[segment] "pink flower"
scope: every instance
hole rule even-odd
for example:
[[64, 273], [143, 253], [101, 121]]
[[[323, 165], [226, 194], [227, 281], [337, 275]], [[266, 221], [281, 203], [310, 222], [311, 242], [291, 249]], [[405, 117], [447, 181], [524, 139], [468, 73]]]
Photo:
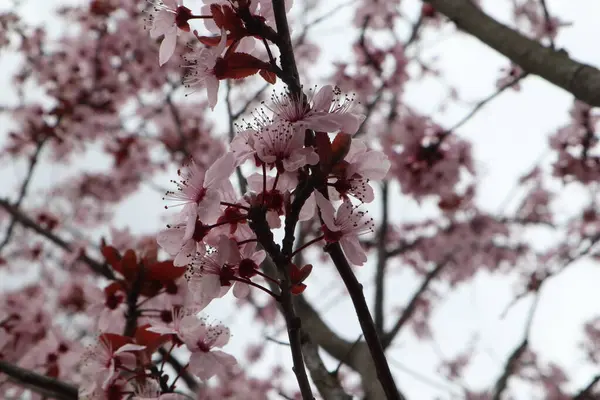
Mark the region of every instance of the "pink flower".
[[268, 165], [275, 166], [280, 173], [286, 172], [293, 172], [306, 165], [314, 165], [318, 163], [319, 157], [313, 149], [304, 147], [304, 130], [298, 129], [292, 125], [284, 121], [280, 121], [266, 126], [258, 133], [254, 139], [257, 157], [262, 161]]
[[188, 348], [192, 353], [189, 362], [189, 371], [201, 379], [206, 380], [215, 375], [224, 375], [229, 369], [237, 364], [237, 360], [231, 355], [219, 350], [214, 350], [215, 346], [220, 348], [228, 343], [230, 337], [230, 333], [228, 328], [222, 325], [208, 325], [202, 320], [195, 330], [192, 337], [188, 337], [184, 342]]
[[[176, 266], [184, 266], [190, 263], [193, 256], [198, 253], [204, 253], [206, 246], [202, 240], [209, 231], [208, 226], [203, 224], [196, 216], [193, 209], [189, 208], [176, 217], [175, 224], [171, 224], [167, 225], [167, 229], [160, 231], [157, 237], [157, 244], [169, 254], [175, 257], [173, 264]], [[194, 225], [190, 221], [195, 221]]]
[[146, 328], [147, 331], [153, 332], [165, 335], [170, 334], [176, 335], [181, 341], [185, 341], [189, 337], [194, 334], [195, 329], [203, 322], [199, 319], [196, 316], [203, 307], [188, 307], [184, 308], [180, 307], [172, 307], [172, 322], [167, 324], [162, 322], [162, 320], [152, 320], [150, 328]]
[[338, 193], [342, 196], [349, 194], [366, 203], [373, 201], [374, 197], [373, 190], [369, 183], [372, 180], [379, 181], [385, 178], [391, 164], [386, 155], [379, 151], [368, 149], [363, 141], [359, 140], [352, 140], [351, 147], [341, 167], [334, 171], [334, 175], [337, 180], [333, 185], [334, 190], [330, 190], [330, 197], [335, 198]]
[[184, 58], [189, 65], [185, 66], [190, 70], [184, 76], [183, 83], [186, 87], [199, 86], [204, 86], [207, 90], [209, 105], [213, 110], [218, 100], [219, 80], [215, 73], [215, 67], [226, 46], [227, 33], [222, 29], [220, 43], [215, 47], [209, 47], [203, 48], [196, 52], [184, 56]]
[[349, 261], [354, 264], [359, 266], [364, 264], [367, 260], [366, 254], [361, 245], [358, 238], [361, 235], [373, 232], [374, 224], [372, 218], [365, 218], [365, 212], [359, 211], [353, 206], [349, 200], [345, 199], [338, 209], [336, 213], [332, 204], [320, 192], [315, 192], [315, 198], [325, 225], [322, 228], [324, 232], [324, 238], [328, 243], [339, 242]]
[[167, 62], [171, 57], [175, 50], [179, 29], [189, 31], [189, 26], [187, 21], [191, 15], [191, 11], [182, 5], [182, 0], [163, 0], [161, 1], [154, 1], [150, 3], [154, 6], [150, 10], [150, 14], [146, 22], [150, 25], [150, 34], [151, 38], [155, 39], [163, 35], [164, 37], [159, 50], [159, 65], [161, 66]]
[[130, 352], [146, 349], [142, 346], [128, 343], [114, 349], [109, 339], [103, 335], [94, 346], [88, 348], [82, 357], [83, 364], [81, 370], [83, 377], [82, 394], [87, 395], [91, 394], [97, 388], [106, 389], [118, 376], [118, 365], [122, 365], [131, 368], [135, 367], [136, 361], [135, 356]]
[[132, 400], [183, 400], [188, 398], [182, 394], [172, 393], [161, 394], [160, 384], [155, 380], [147, 379], [143, 384], [136, 386]]
[[331, 132], [342, 131], [352, 135], [356, 133], [366, 116], [354, 112], [354, 99], [348, 96], [342, 96], [340, 89], [327, 84], [317, 92], [312, 99], [308, 99], [306, 103], [302, 99], [290, 94], [285, 94], [281, 97], [275, 96], [271, 98], [273, 105], [270, 109], [274, 113], [276, 118], [293, 124], [296, 126], [318, 131]]
[[205, 172], [203, 171], [192, 161], [184, 171], [179, 170], [178, 173], [182, 180], [176, 183], [178, 191], [171, 191], [166, 193], [165, 199], [174, 200], [179, 202], [178, 206], [184, 206], [182, 217], [186, 224], [186, 230], [181, 241], [190, 239], [195, 232], [197, 219], [205, 223], [214, 222], [219, 214], [221, 196], [223, 192], [233, 191], [231, 183], [228, 179], [235, 169], [235, 158], [232, 153], [226, 153], [214, 162], [212, 166]]
[[[255, 274], [251, 273], [253, 265], [255, 271], [266, 255], [263, 251], [254, 252], [252, 248], [245, 246], [241, 253], [236, 241], [223, 235], [219, 240], [217, 247], [203, 255], [196, 256], [188, 267], [186, 275], [190, 290], [195, 300], [203, 304], [215, 298], [224, 296], [233, 285], [234, 295], [239, 298], [244, 297], [248, 294], [249, 287], [241, 278], [248, 279]], [[240, 265], [245, 275], [240, 278]]]

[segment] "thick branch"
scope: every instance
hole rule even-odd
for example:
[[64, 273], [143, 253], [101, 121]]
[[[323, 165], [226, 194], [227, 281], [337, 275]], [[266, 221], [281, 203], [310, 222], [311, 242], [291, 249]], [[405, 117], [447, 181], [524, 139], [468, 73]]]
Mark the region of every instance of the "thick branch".
[[[66, 251], [72, 251], [73, 249], [70, 244], [50, 231], [41, 227], [41, 226], [24, 214], [17, 208], [10, 204], [8, 200], [0, 198], [0, 206], [6, 210], [20, 223], [25, 227], [32, 230], [48, 239], [56, 245]], [[115, 279], [115, 276], [108, 266], [93, 259], [82, 253], [77, 259], [87, 264], [91, 269], [110, 280]]]
[[544, 46], [536, 41], [532, 40], [503, 24], [493, 19], [482, 11], [471, 0], [426, 0], [438, 11], [445, 15], [455, 23], [458, 27], [507, 57], [522, 68], [525, 72], [539, 76], [571, 93], [578, 99], [587, 103], [592, 106], [600, 106], [600, 70], [591, 66], [576, 61], [570, 58], [566, 51], [558, 51]]
[[292, 82], [286, 82], [289, 86], [290, 91], [295, 94], [300, 94], [301, 90], [299, 75], [295, 59], [285, 7], [285, 0], [272, 0], [277, 32], [279, 39], [278, 45], [280, 52], [281, 66], [285, 74], [289, 74], [293, 80]]
[[310, 372], [312, 379], [324, 400], [352, 400], [351, 396], [344, 392], [338, 379], [337, 374], [329, 372], [325, 366], [318, 353], [318, 346], [311, 341], [309, 336], [305, 334], [303, 337], [303, 343], [302, 347], [306, 365]]
[[0, 360], [0, 372], [7, 375], [9, 379], [19, 385], [27, 388], [46, 397], [62, 400], [78, 400], [78, 388], [74, 386], [47, 376], [41, 375], [32, 371], [22, 368], [4, 361]]

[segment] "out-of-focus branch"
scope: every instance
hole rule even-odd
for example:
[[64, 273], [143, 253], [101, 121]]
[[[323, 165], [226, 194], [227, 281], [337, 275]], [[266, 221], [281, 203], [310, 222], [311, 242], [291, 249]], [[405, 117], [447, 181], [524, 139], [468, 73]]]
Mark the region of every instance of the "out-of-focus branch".
[[370, 352], [377, 374], [378, 378], [382, 385], [387, 399], [401, 400], [406, 398], [398, 391], [395, 383], [385, 355], [384, 350], [379, 338], [363, 293], [363, 289], [353, 272], [343, 252], [339, 243], [332, 243], [325, 246], [325, 251], [329, 254], [331, 259], [336, 267], [349, 293], [355, 309], [359, 322]]
[[345, 393], [336, 374], [330, 373], [325, 366], [318, 353], [318, 346], [312, 342], [309, 335], [304, 334], [302, 348], [306, 365], [310, 373], [312, 379], [324, 400], [352, 400], [351, 396]]
[[[21, 186], [17, 199], [13, 205], [16, 209], [20, 207], [27, 193], [35, 167], [37, 164], [42, 148], [48, 137], [45, 137], [37, 143], [36, 148], [34, 153], [30, 159], [26, 176]], [[0, 245], [0, 254], [2, 251], [9, 242], [17, 222], [17, 220], [14, 215], [13, 215], [6, 231], [5, 237]]]
[[385, 284], [384, 280], [385, 276], [385, 270], [387, 263], [386, 238], [388, 229], [389, 219], [388, 211], [389, 185], [387, 181], [382, 184], [381, 202], [382, 200], [382, 217], [380, 224], [379, 231], [377, 235], [377, 260], [375, 282], [375, 299], [374, 322], [378, 335], [383, 336], [384, 330], [384, 304]]
[[440, 262], [437, 266], [428, 273], [418, 289], [412, 297], [407, 306], [398, 320], [390, 331], [382, 338], [382, 344], [384, 348], [388, 348], [391, 344], [396, 336], [404, 325], [412, 316], [416, 310], [419, 300], [429, 287], [430, 283], [434, 280], [448, 263], [449, 262]]
[[178, 375], [183, 380], [190, 390], [195, 392], [198, 388], [198, 382], [194, 376], [188, 372], [186, 368], [183, 366], [179, 360], [162, 347], [158, 349], [160, 354], [166, 362], [170, 364]]
[[34, 372], [17, 366], [0, 359], [0, 372], [7, 375], [9, 379], [17, 384], [37, 393], [47, 398], [54, 398], [60, 400], [78, 400], [78, 388], [72, 385], [44, 375], [39, 374]]
[[512, 374], [514, 374], [519, 362], [521, 358], [528, 348], [528, 341], [533, 320], [539, 299], [539, 292], [537, 292], [532, 305], [530, 309], [524, 332], [523, 338], [519, 345], [512, 352], [507, 359], [502, 373], [496, 382], [494, 389], [493, 400], [500, 400], [507, 386], [508, 380]]
[[590, 382], [589, 384], [578, 392], [573, 398], [573, 400], [594, 400], [598, 398], [598, 394], [594, 394], [594, 388], [600, 380], [600, 375], [596, 375]]
[[[42, 227], [23, 213], [17, 208], [12, 205], [8, 200], [0, 198], [0, 206], [8, 212], [20, 223], [25, 227], [34, 231], [52, 242], [59, 247], [66, 251], [72, 251], [73, 247], [67, 242], [56, 235], [49, 230]], [[86, 264], [94, 271], [110, 280], [114, 280], [115, 278], [114, 274], [108, 266], [93, 259], [84, 254], [80, 254], [78, 259]]]
[[507, 57], [527, 72], [541, 77], [573, 94], [576, 98], [593, 106], [600, 106], [600, 70], [589, 65], [578, 62], [570, 58], [567, 52], [563, 50], [559, 51], [544, 46], [536, 41], [530, 39], [516, 31], [490, 17], [469, 0], [426, 0], [438, 11], [446, 16], [455, 23], [458, 28], [474, 36], [484, 43]]

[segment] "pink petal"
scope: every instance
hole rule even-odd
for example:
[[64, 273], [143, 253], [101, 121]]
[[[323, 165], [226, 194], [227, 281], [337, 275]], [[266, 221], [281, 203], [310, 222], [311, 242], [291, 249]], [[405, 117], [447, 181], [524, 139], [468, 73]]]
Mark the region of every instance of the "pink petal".
[[174, 266], [182, 266], [180, 267], [187, 266], [191, 262], [194, 256], [197, 252], [196, 242], [192, 240], [188, 240], [181, 248], [177, 254], [173, 262]]
[[159, 65], [161, 66], [165, 64], [169, 60], [173, 54], [175, 50], [177, 41], [177, 27], [174, 26], [169, 32], [165, 33], [165, 36], [161, 44], [159, 51]]
[[330, 107], [334, 96], [333, 91], [333, 85], [326, 85], [321, 88], [315, 95], [313, 99], [313, 109], [317, 111], [327, 111]]
[[367, 257], [359, 241], [357, 236], [353, 235], [349, 236], [345, 235], [340, 240], [340, 244], [343, 250], [349, 261], [353, 264], [357, 266], [361, 266], [367, 261]]
[[116, 351], [113, 353], [116, 355], [124, 352], [133, 351], [137, 351], [142, 350], [146, 348], [146, 346], [139, 345], [133, 344], [125, 344]]
[[205, 81], [205, 86], [206, 84], [209, 105], [213, 111], [218, 101], [218, 97], [219, 81], [214, 75], [207, 75]]
[[235, 170], [235, 155], [231, 152], [227, 152], [213, 163], [210, 168], [206, 171], [205, 180], [205, 187], [213, 187], [220, 186], [220, 182], [227, 180]]
[[250, 286], [243, 282], [239, 282], [238, 280], [233, 286], [233, 294], [236, 298], [241, 299], [247, 297], [250, 292]]
[[182, 228], [177, 229], [175, 228], [170, 228], [160, 232], [157, 236], [157, 242], [159, 246], [165, 250], [168, 254], [172, 255], [176, 255], [180, 251], [185, 230]]
[[307, 221], [313, 218], [315, 214], [316, 204], [315, 199], [315, 195], [314, 193], [310, 195], [310, 196], [306, 201], [300, 211], [299, 217], [299, 221]]
[[321, 212], [321, 216], [327, 228], [332, 231], [338, 231], [339, 229], [335, 223], [334, 213], [335, 211], [333, 206], [330, 201], [325, 198], [320, 192], [316, 191], [314, 193], [316, 202]]

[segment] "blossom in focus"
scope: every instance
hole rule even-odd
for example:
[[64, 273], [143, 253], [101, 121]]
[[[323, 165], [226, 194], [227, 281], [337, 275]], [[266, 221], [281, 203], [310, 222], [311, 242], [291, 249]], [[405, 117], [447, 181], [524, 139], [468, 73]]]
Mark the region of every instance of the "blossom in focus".
[[226, 46], [227, 40], [227, 33], [222, 29], [220, 41], [216, 47], [206, 47], [191, 53], [184, 56], [185, 61], [189, 64], [185, 66], [188, 70], [183, 77], [183, 84], [187, 87], [201, 86], [206, 87], [210, 108], [214, 109], [218, 99], [219, 80], [216, 75], [215, 70], [218, 61]]
[[182, 0], [163, 0], [151, 2], [152, 6], [149, 11], [149, 15], [146, 21], [149, 26], [151, 38], [155, 39], [165, 35], [161, 44], [159, 52], [159, 62], [160, 66], [166, 63], [171, 57], [175, 50], [179, 29], [189, 32], [190, 28], [187, 22], [192, 15], [188, 8], [183, 6]]
[[363, 202], [368, 203], [374, 200], [374, 195], [373, 190], [369, 183], [371, 180], [378, 181], [384, 179], [391, 165], [386, 155], [382, 152], [368, 149], [365, 143], [360, 140], [353, 139], [350, 149], [343, 162], [339, 163], [334, 169], [333, 173], [337, 180], [333, 185], [334, 190], [330, 190], [330, 197], [337, 198], [338, 193], [343, 197], [350, 194]]
[[324, 238], [328, 243], [339, 242], [349, 261], [354, 264], [360, 266], [367, 262], [367, 257], [359, 241], [359, 236], [365, 234], [373, 232], [374, 224], [372, 218], [365, 218], [366, 213], [362, 211], [357, 211], [350, 201], [345, 199], [336, 212], [332, 203], [328, 200], [319, 192], [315, 192], [315, 198], [325, 225], [322, 228], [324, 232]]
[[272, 106], [268, 107], [275, 115], [275, 119], [283, 120], [298, 126], [317, 131], [330, 132], [342, 131], [352, 135], [356, 133], [366, 116], [355, 111], [354, 99], [347, 95], [342, 95], [340, 88], [330, 85], [325, 85], [311, 99], [303, 100], [303, 96], [299, 97], [288, 93], [281, 96], [272, 95], [271, 100]]
[[189, 371], [201, 379], [206, 380], [215, 375], [223, 376], [229, 369], [237, 364], [237, 360], [231, 355], [220, 350], [214, 350], [215, 347], [221, 348], [227, 344], [230, 337], [230, 333], [228, 328], [220, 324], [214, 325], [207, 325], [202, 319], [201, 322], [190, 336], [183, 341], [192, 353], [189, 362]]

